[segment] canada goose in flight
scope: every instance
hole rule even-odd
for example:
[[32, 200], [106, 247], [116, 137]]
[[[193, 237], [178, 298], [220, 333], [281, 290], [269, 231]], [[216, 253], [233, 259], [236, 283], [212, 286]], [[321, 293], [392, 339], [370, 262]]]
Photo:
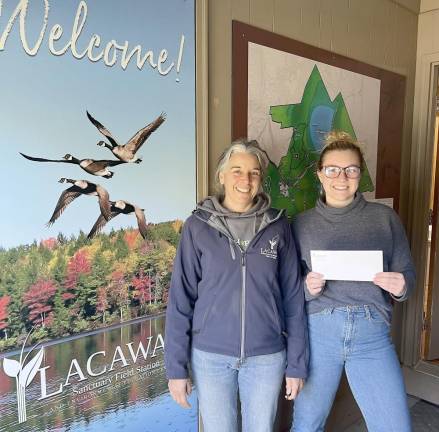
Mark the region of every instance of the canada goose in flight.
[[61, 183], [71, 183], [73, 185], [62, 192], [59, 198], [54, 211], [47, 225], [47, 226], [51, 226], [60, 216], [68, 205], [81, 195], [97, 196], [98, 197], [102, 218], [109, 220], [111, 215], [109, 195], [106, 189], [97, 184], [95, 184], [85, 180], [77, 180], [66, 178], [62, 178], [58, 181]]
[[102, 230], [106, 223], [112, 219], [120, 214], [127, 214], [135, 213], [137, 221], [138, 227], [140, 233], [145, 240], [147, 232], [147, 227], [145, 217], [144, 210], [134, 205], [122, 200], [116, 201], [110, 201], [111, 207], [111, 211], [110, 216], [107, 220], [102, 213], [96, 221], [88, 235], [89, 240]]
[[114, 174], [114, 172], [108, 170], [108, 166], [109, 167], [115, 166], [126, 162], [119, 160], [104, 160], [84, 159], [80, 160], [76, 158], [69, 154], [66, 154], [62, 159], [58, 160], [54, 160], [29, 156], [24, 154], [20, 152], [23, 157], [29, 160], [39, 162], [54, 162], [69, 163], [79, 165], [83, 170], [92, 175], [99, 176], [106, 178], [111, 178]]
[[115, 156], [122, 161], [129, 162], [139, 163], [143, 160], [140, 158], [136, 158], [135, 154], [152, 133], [159, 128], [160, 125], [164, 122], [166, 117], [165, 113], [160, 114], [155, 120], [134, 134], [125, 145], [120, 145], [113, 137], [109, 130], [105, 128], [102, 124], [92, 117], [87, 110], [87, 115], [89, 119], [98, 130], [103, 135], [107, 138], [110, 144], [104, 141], [99, 141], [97, 145], [106, 147], [111, 150], [114, 155]]

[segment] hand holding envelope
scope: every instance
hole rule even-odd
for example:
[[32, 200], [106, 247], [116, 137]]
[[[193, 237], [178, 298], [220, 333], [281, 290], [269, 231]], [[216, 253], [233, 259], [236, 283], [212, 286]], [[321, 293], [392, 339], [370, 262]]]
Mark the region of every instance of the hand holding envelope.
[[314, 272], [310, 271], [306, 276], [305, 282], [308, 292], [313, 296], [318, 296], [322, 291], [325, 285], [326, 281], [323, 277], [323, 275], [319, 273]]
[[387, 291], [397, 298], [403, 296], [406, 291], [405, 279], [402, 273], [394, 272], [381, 272], [376, 275], [373, 281], [374, 283], [384, 290]]
[[312, 271], [322, 274], [324, 279], [329, 280], [356, 281], [374, 281], [375, 275], [383, 272], [383, 255], [382, 251], [343, 251], [321, 250], [311, 250], [311, 259]]

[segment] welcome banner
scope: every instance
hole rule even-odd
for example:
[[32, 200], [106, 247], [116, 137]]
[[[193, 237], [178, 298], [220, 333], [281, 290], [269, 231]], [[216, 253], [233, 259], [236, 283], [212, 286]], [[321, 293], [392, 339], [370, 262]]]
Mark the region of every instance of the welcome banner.
[[163, 360], [164, 314], [175, 252], [183, 219], [189, 214], [195, 202], [196, 185], [195, 106], [195, 0], [38, 0], [0, 0], [0, 80], [2, 87], [0, 109], [0, 176], [3, 204], [0, 219], [0, 352], [0, 431], [46, 430], [105, 431], [124, 429], [132, 431], [197, 431], [197, 410], [182, 411], [173, 404], [167, 391]]

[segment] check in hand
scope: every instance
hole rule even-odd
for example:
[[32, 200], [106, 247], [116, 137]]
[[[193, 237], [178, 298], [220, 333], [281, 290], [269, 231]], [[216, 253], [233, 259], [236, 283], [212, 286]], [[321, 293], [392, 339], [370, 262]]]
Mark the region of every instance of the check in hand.
[[298, 378], [286, 377], [286, 390], [285, 399], [290, 400], [291, 400], [295, 399], [304, 386], [304, 381], [302, 378]]
[[377, 285], [384, 290], [390, 293], [395, 297], [399, 297], [403, 295], [405, 291], [405, 281], [404, 277], [402, 273], [394, 272], [381, 272], [376, 274], [372, 282]]
[[324, 279], [322, 274], [315, 272], [309, 272], [307, 275], [305, 280], [306, 286], [310, 294], [314, 296], [319, 295], [322, 291], [326, 282], [326, 280]]
[[168, 382], [168, 387], [172, 397], [176, 403], [178, 403], [181, 407], [186, 408], [191, 408], [191, 406], [186, 398], [192, 393], [192, 387], [191, 383], [189, 379], [170, 379]]

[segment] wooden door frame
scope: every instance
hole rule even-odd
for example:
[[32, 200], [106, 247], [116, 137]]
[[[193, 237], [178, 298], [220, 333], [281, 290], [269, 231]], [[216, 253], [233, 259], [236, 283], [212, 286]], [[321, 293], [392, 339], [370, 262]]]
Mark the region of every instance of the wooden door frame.
[[410, 185], [409, 192], [409, 236], [417, 273], [417, 288], [414, 294], [404, 305], [403, 316], [403, 326], [402, 353], [403, 369], [408, 393], [439, 405], [439, 366], [423, 360], [421, 356], [421, 344], [423, 321], [424, 288], [426, 283], [426, 268], [428, 232], [428, 215], [431, 184], [434, 130], [434, 121], [433, 98], [437, 93], [432, 91], [435, 84], [435, 68], [439, 66], [439, 52], [422, 56], [418, 59], [415, 92], [413, 127], [413, 137], [411, 150]]
[[[434, 183], [432, 185], [433, 189], [432, 193], [433, 197], [433, 202], [431, 208], [431, 227], [432, 225], [430, 248], [428, 259], [426, 264], [428, 267], [428, 282], [426, 287], [424, 287], [424, 308], [423, 323], [421, 341], [421, 354], [423, 358], [428, 358], [431, 344], [432, 312], [433, 291], [438, 284], [439, 272], [434, 270], [436, 261], [437, 249], [439, 242], [438, 236], [439, 232], [438, 226], [439, 218], [439, 159], [437, 151], [439, 150], [439, 133], [438, 136], [434, 135], [433, 142], [437, 149], [432, 153], [437, 155], [434, 161]], [[434, 80], [438, 86], [439, 80], [439, 67], [436, 67], [434, 73]], [[436, 134], [437, 115], [434, 116], [434, 129]]]

